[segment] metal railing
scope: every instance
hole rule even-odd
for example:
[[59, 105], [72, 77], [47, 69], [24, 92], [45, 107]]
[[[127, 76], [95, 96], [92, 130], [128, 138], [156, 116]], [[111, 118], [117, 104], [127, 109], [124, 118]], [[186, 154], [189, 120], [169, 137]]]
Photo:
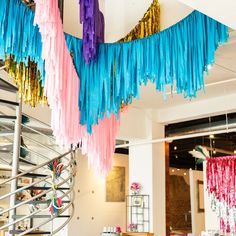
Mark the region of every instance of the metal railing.
[[[28, 142], [27, 147], [19, 143], [18, 150], [26, 150], [32, 158], [32, 161], [37, 160], [36, 166], [28, 167], [24, 166], [24, 163], [20, 163], [19, 155], [16, 161], [15, 167], [17, 167], [16, 174], [9, 178], [2, 181], [0, 179], [0, 187], [10, 185], [15, 185], [15, 189], [11, 187], [11, 191], [0, 195], [0, 202], [9, 199], [8, 203], [14, 200], [14, 204], [10, 204], [7, 208], [0, 211], [0, 215], [9, 214], [8, 221], [0, 227], [0, 230], [8, 230], [10, 235], [24, 235], [38, 232], [53, 235], [60, 231], [64, 226], [68, 224], [74, 213], [74, 207], [73, 203], [74, 197], [73, 188], [74, 186], [75, 150], [63, 151], [59, 151], [50, 145], [41, 142], [36, 138], [40, 136], [44, 142], [47, 138], [56, 147], [55, 139], [36, 129], [27, 124], [21, 124], [19, 128], [20, 132], [18, 143], [21, 138], [22, 138]], [[63, 164], [61, 168], [61, 175], [56, 177], [55, 173], [56, 167], [52, 170], [47, 166], [56, 162], [59, 163], [58, 167]], [[13, 151], [9, 153], [14, 154], [14, 139], [17, 137], [6, 135], [5, 140], [13, 145]], [[14, 127], [12, 124], [0, 124], [0, 128], [4, 128], [4, 130], [9, 131]], [[30, 221], [30, 226], [26, 228], [20, 228], [20, 225], [27, 221]], [[57, 226], [55, 226], [55, 220], [59, 217], [65, 220]], [[9, 164], [4, 158], [0, 158], [0, 163]], [[26, 185], [22, 183], [22, 178], [29, 181]], [[47, 156], [46, 152], [51, 153], [51, 157]], [[67, 211], [71, 211], [68, 215], [64, 215]], [[21, 132], [23, 127], [23, 130], [28, 132]], [[61, 204], [57, 204], [60, 199]], [[51, 213], [52, 209], [56, 212]], [[20, 214], [23, 210], [24, 215]], [[34, 118], [30, 117], [30, 121]], [[24, 198], [18, 196], [25, 196]], [[31, 137], [35, 135], [36, 137]]]

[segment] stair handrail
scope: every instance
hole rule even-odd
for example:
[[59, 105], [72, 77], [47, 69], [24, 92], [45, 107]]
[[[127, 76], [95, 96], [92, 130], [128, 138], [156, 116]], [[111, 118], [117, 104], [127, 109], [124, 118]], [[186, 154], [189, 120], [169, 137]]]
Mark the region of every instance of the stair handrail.
[[[0, 197], [0, 200], [10, 197], [11, 202], [9, 207], [0, 212], [1, 215], [9, 211], [9, 222], [0, 227], [0, 230], [8, 228], [11, 235], [24, 235], [31, 232], [40, 227], [52, 221], [60, 215], [63, 217], [63, 213], [71, 207], [70, 216], [64, 215], [67, 219], [59, 226], [57, 225], [55, 229], [50, 229], [51, 235], [53, 235], [62, 229], [71, 219], [74, 213], [74, 191], [73, 187], [75, 182], [74, 178], [75, 150], [71, 149], [62, 153], [63, 151], [55, 148], [51, 146], [51, 142], [42, 142], [37, 138], [27, 135], [27, 129], [42, 136], [46, 137], [48, 141], [52, 140], [56, 144], [55, 139], [51, 136], [51, 132], [46, 128], [50, 126], [34, 117], [28, 115], [24, 115], [44, 125], [45, 125], [46, 134], [42, 131], [33, 125], [21, 124], [19, 118], [22, 114], [22, 110], [18, 109], [20, 112], [17, 111], [17, 107], [12, 108], [14, 104], [16, 106], [19, 104], [15, 102], [10, 102], [10, 109], [15, 109], [17, 114], [14, 119], [18, 120], [18, 127], [14, 127], [17, 133], [23, 126], [25, 133], [18, 134], [13, 137], [20, 137], [20, 136], [42, 147], [46, 150], [51, 150], [48, 156], [44, 155], [41, 151], [32, 150], [20, 144], [12, 147], [18, 150], [21, 148], [29, 151], [26, 153], [30, 153], [37, 155], [41, 160], [36, 159], [35, 164], [40, 163], [43, 159], [43, 163], [40, 164], [31, 168], [25, 169], [17, 166], [16, 160], [20, 159], [18, 154], [14, 156], [13, 160], [14, 172], [12, 172], [14, 176], [0, 182], [0, 187], [10, 182], [11, 184], [11, 192]], [[37, 214], [44, 216], [42, 213], [47, 210], [53, 211], [48, 215], [44, 215], [47, 219], [41, 223], [35, 222], [36, 224], [30, 229], [25, 229], [19, 231], [15, 230], [19, 222], [25, 221], [25, 219], [32, 218], [37, 218]], [[35, 173], [36, 174], [46, 170], [47, 169], [51, 172], [41, 176], [36, 176], [34, 180], [25, 186], [19, 185], [19, 178], [31, 173]], [[57, 177], [56, 183], [55, 181], [54, 183], [55, 177], [52, 173], [53, 170], [49, 170], [47, 165], [54, 162], [56, 160], [60, 160], [63, 158], [64, 165], [62, 164], [57, 165], [58, 170], [63, 171], [61, 175]], [[15, 198], [17, 193], [29, 189], [40, 189], [40, 192], [36, 192], [36, 195], [31, 194], [25, 199], [20, 197], [20, 201], [16, 200], [12, 201], [13, 196]], [[16, 209], [27, 204], [31, 204], [35, 206], [27, 215], [17, 215]], [[62, 201], [62, 205], [57, 205], [54, 201], [59, 197]], [[5, 126], [8, 129], [12, 130], [12, 121]], [[44, 207], [38, 208], [36, 204], [46, 204], [46, 210]], [[55, 209], [59, 209], [59, 213], [54, 215]], [[16, 143], [15, 138], [13, 141], [10, 137], [8, 141]], [[51, 176], [52, 180], [48, 180]], [[49, 208], [53, 206], [53, 210]], [[53, 158], [54, 154], [58, 156], [54, 157]], [[7, 164], [10, 165], [10, 164], [7, 160]], [[13, 186], [17, 186], [17, 189]]]
[[[46, 179], [51, 178], [51, 175], [50, 174], [46, 175], [48, 176], [42, 177], [38, 180], [34, 182], [33, 182], [30, 184], [17, 189], [17, 190], [14, 191], [9, 193], [2, 196], [0, 196], [0, 200], [2, 200], [12, 195], [27, 189], [28, 188], [40, 183], [44, 181], [46, 181]], [[72, 163], [72, 161], [70, 161], [67, 165], [63, 167], [63, 170], [67, 170], [65, 169], [70, 166]], [[62, 178], [62, 180], [66, 180], [64, 179]]]
[[[50, 222], [56, 218], [57, 218], [57, 215], [53, 215], [51, 218], [45, 221], [44, 221], [38, 225], [18, 235], [21, 236], [22, 236], [29, 233], [38, 228]], [[72, 194], [72, 198], [70, 203], [65, 207], [61, 210], [60, 215], [64, 212], [72, 205], [73, 205], [74, 199], [74, 194]], [[72, 183], [73, 181], [72, 186], [74, 186], [74, 180], [73, 179]], [[73, 188], [74, 187], [70, 188], [73, 189]]]
[[37, 166], [27, 170], [28, 171], [25, 171], [19, 174], [4, 181], [0, 183], [0, 186], [9, 182], [13, 180], [23, 176], [31, 172], [43, 167], [44, 166], [50, 163], [55, 160], [60, 159], [73, 152], [73, 150], [70, 150], [65, 153], [51, 159]]
[[[10, 226], [15, 224], [19, 222], [37, 214], [45, 211], [49, 209], [47, 208], [45, 209], [39, 209], [33, 212], [18, 219], [14, 221], [4, 225], [0, 227], [0, 230], [7, 228]], [[62, 199], [66, 197], [66, 196], [72, 192], [73, 192], [73, 188], [70, 188], [68, 191], [61, 196]], [[32, 200], [31, 198], [30, 200]]]
[[[49, 189], [44, 191], [39, 194], [36, 195], [31, 198], [24, 201], [18, 204], [14, 205], [14, 206], [4, 210], [0, 212], [0, 214], [3, 214], [10, 211], [11, 210], [15, 209], [23, 205], [24, 205], [29, 202], [38, 198], [39, 197], [40, 197], [54, 190], [52, 187], [50, 188]], [[69, 180], [71, 179], [71, 176], [68, 177], [62, 182], [57, 185], [59, 187], [64, 184]]]

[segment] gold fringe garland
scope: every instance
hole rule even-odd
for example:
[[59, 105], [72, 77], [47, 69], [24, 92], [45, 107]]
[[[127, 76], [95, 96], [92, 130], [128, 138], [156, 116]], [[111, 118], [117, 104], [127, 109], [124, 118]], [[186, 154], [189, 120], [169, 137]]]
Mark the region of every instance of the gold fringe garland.
[[19, 97], [23, 99], [24, 102], [34, 107], [38, 104], [43, 104], [47, 103], [46, 97], [43, 95], [43, 91], [42, 82], [40, 79], [40, 74], [38, 70], [37, 69], [37, 64], [29, 59], [27, 65], [22, 62], [18, 64], [14, 61], [14, 57], [12, 56], [6, 56], [5, 62], [6, 68], [6, 69], [9, 74], [14, 80], [15, 83], [18, 87], [18, 93]]
[[153, 0], [153, 2], [149, 8], [146, 12], [143, 17], [135, 27], [123, 38], [118, 41], [119, 42], [125, 42], [142, 38], [149, 36], [160, 31], [160, 6], [158, 0]]

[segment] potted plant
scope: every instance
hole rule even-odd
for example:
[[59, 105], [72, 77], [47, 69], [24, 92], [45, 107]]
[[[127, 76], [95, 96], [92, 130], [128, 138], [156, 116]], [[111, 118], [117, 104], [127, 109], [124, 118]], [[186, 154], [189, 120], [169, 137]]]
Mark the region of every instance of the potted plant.
[[130, 189], [132, 193], [132, 194], [136, 195], [140, 193], [141, 188], [141, 184], [136, 182], [133, 182], [130, 187]]

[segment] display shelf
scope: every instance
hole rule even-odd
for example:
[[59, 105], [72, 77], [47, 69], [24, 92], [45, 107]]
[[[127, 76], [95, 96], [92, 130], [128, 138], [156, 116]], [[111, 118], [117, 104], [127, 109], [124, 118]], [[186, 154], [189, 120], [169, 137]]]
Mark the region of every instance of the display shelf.
[[128, 231], [128, 225], [132, 223], [133, 224], [137, 225], [137, 232], [149, 232], [150, 228], [150, 210], [149, 195], [145, 195], [144, 194], [140, 195], [130, 195], [126, 196], [126, 202], [127, 222], [127, 228], [126, 228]]

